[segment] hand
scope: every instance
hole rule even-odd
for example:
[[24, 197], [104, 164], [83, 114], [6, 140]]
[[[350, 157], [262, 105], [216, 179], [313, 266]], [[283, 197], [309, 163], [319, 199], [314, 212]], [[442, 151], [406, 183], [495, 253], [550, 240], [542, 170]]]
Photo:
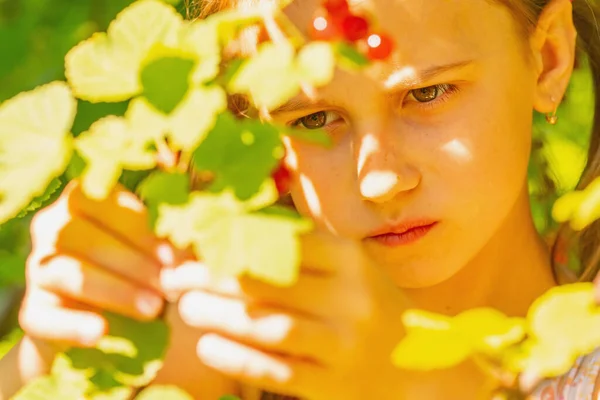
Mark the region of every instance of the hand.
[[32, 251], [27, 262], [27, 289], [20, 315], [20, 323], [28, 335], [58, 344], [86, 347], [93, 346], [107, 331], [106, 322], [100, 312], [107, 310], [141, 320], [152, 320], [160, 314], [164, 303], [161, 295], [159, 277], [162, 266], [180, 262], [180, 253], [166, 242], [155, 237], [149, 228], [145, 207], [133, 194], [121, 189], [113, 191], [108, 199], [98, 202], [87, 199], [76, 182], [71, 182], [57, 201], [36, 215], [31, 225]]
[[[57, 352], [69, 346], [92, 347], [108, 330], [107, 323], [102, 315], [102, 311], [110, 311], [141, 320], [150, 320], [158, 317], [166, 303], [160, 287], [160, 270], [191, 258], [191, 254], [175, 249], [166, 241], [157, 238], [149, 228], [146, 208], [134, 194], [118, 188], [106, 200], [98, 202], [87, 199], [76, 182], [71, 182], [55, 203], [38, 213], [30, 226], [33, 248], [27, 263], [27, 290], [20, 313], [20, 323], [27, 335], [36, 345], [40, 353], [48, 354], [44, 361], [48, 365], [41, 367], [39, 373], [45, 373]], [[214, 371], [210, 371], [186, 348], [184, 353], [180, 347], [189, 342], [193, 347], [200, 333], [184, 325], [171, 310], [166, 309], [166, 317], [171, 326], [171, 346], [167, 353], [165, 363], [158, 378], [161, 382], [178, 385], [195, 394], [212, 395], [219, 386], [214, 384], [219, 378], [223, 388], [222, 394], [229, 392], [232, 382], [218, 377]]]
[[179, 304], [179, 311], [185, 323], [208, 332], [197, 343], [197, 354], [202, 362], [220, 372], [244, 383], [264, 390], [316, 400], [383, 398], [399, 398], [393, 388], [397, 383], [398, 371], [391, 365], [390, 356], [394, 346], [402, 337], [401, 314], [407, 303], [399, 290], [392, 285], [369, 260], [358, 243], [321, 233], [312, 233], [302, 237], [302, 267], [299, 279], [292, 288], [278, 288], [249, 278], [229, 279], [217, 281], [211, 276], [206, 266], [196, 262], [191, 262], [163, 273], [163, 285], [166, 289], [184, 292]]

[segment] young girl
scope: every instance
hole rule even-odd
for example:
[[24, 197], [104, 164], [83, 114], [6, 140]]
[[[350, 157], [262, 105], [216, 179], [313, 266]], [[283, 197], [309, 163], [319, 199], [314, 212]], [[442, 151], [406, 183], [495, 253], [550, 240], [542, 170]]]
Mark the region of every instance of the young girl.
[[[574, 66], [577, 33], [597, 79], [600, 57], [596, 4], [589, 0], [367, 0], [350, 2], [354, 11], [370, 13], [397, 44], [390, 60], [374, 64], [364, 76], [338, 71], [332, 83], [320, 90], [317, 103], [299, 97], [272, 113], [276, 120], [301, 129], [325, 128], [335, 145], [329, 150], [289, 138], [287, 164], [295, 172], [290, 195], [300, 213], [315, 220], [320, 231], [302, 237], [302, 273], [295, 287], [281, 290], [245, 277], [215, 284], [202, 264], [153, 236], [146, 227], [146, 209], [132, 194], [117, 190], [104, 202], [87, 201], [73, 182], [55, 204], [36, 215], [32, 228], [33, 251], [28, 263], [28, 286], [20, 317], [27, 336], [0, 362], [0, 399], [7, 399], [27, 381], [46, 372], [55, 352], [64, 345], [91, 346], [107, 331], [100, 310], [109, 310], [142, 319], [155, 318], [164, 307], [164, 298], [178, 298], [177, 306], [166, 308], [173, 331], [172, 343], [157, 382], [178, 384], [199, 399], [217, 399], [221, 394], [236, 393], [250, 400], [259, 390], [311, 399], [476, 399], [494, 386], [470, 362], [448, 370], [424, 373], [400, 370], [390, 364], [390, 353], [403, 334], [399, 316], [410, 306], [452, 315], [473, 307], [492, 306], [509, 315], [524, 315], [533, 300], [558, 283], [549, 250], [532, 223], [526, 178], [530, 152], [533, 110], [554, 117], [566, 89]], [[597, 367], [594, 354], [581, 359], [570, 374], [540, 386], [532, 398], [596, 398]], [[321, 1], [296, 0], [285, 10], [300, 29], [308, 27]], [[584, 233], [581, 257], [587, 279], [596, 276], [597, 230], [591, 229]], [[600, 174], [600, 127], [597, 114], [583, 186]], [[203, 16], [231, 6], [243, 6], [250, 1], [205, 0], [197, 6]]]

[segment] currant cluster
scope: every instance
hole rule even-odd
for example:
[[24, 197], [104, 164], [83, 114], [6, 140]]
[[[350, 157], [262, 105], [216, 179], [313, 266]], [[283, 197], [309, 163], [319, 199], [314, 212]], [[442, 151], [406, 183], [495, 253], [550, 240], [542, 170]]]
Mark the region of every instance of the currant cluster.
[[274, 180], [277, 190], [281, 197], [289, 191], [291, 178], [291, 174], [287, 167], [286, 167], [282, 161], [278, 166], [272, 173], [271, 175]]
[[325, 41], [344, 40], [354, 44], [359, 43], [363, 45], [357, 48], [363, 49], [366, 56], [371, 60], [383, 60], [388, 58], [392, 51], [394, 46], [393, 41], [390, 36], [384, 33], [372, 30], [369, 21], [362, 16], [354, 14], [351, 11], [347, 0], [325, 0], [323, 4], [323, 8], [317, 12], [309, 28], [310, 33], [312, 40], [321, 40]]

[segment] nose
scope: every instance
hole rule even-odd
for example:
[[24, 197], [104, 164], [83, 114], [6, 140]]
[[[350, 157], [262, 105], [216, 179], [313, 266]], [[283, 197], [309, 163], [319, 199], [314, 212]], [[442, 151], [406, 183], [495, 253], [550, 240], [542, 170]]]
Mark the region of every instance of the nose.
[[400, 195], [416, 188], [420, 183], [421, 175], [418, 169], [402, 156], [399, 139], [389, 134], [381, 134], [367, 133], [361, 137], [356, 154], [357, 174], [360, 194], [364, 200], [379, 203], [387, 202]]

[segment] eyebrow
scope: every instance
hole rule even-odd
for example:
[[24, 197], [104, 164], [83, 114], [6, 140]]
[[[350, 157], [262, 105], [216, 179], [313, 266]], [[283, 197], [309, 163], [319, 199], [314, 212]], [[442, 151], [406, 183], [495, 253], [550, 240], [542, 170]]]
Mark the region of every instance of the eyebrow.
[[[420, 70], [416, 70], [405, 65], [393, 64], [393, 72], [383, 79], [385, 91], [390, 92], [421, 85], [437, 76], [449, 71], [466, 67], [474, 63], [474, 60], [465, 60], [446, 64], [433, 66]], [[315, 102], [307, 98], [303, 95], [298, 95], [276, 109], [271, 111], [271, 114], [276, 114], [292, 112], [304, 109], [316, 108], [315, 109], [331, 106], [329, 102], [320, 100]]]
[[281, 106], [272, 111], [271, 110], [271, 114], [278, 114], [297, 111], [298, 110], [313, 108], [319, 108], [330, 107], [331, 103], [320, 100], [318, 101], [313, 101], [309, 99], [303, 95], [298, 95], [287, 102]]
[[473, 64], [475, 60], [465, 60], [446, 64], [433, 66], [420, 70], [415, 70], [415, 69], [405, 65], [394, 64], [394, 71], [383, 79], [386, 91], [398, 90], [398, 89], [421, 85], [437, 76], [449, 71], [463, 68]]

